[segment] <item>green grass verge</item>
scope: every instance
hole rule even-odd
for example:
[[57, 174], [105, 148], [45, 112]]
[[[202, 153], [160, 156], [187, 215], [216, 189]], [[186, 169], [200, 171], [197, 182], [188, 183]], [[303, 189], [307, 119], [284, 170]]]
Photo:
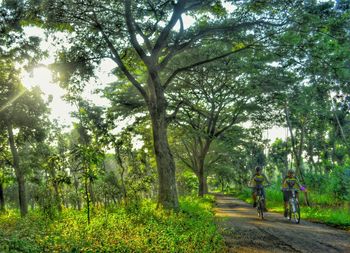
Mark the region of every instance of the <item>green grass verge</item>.
[[[315, 222], [322, 223], [341, 228], [346, 230], [350, 230], [350, 214], [348, 208], [344, 207], [344, 203], [341, 207], [338, 202], [332, 205], [330, 196], [321, 195], [318, 200], [318, 195], [314, 194], [309, 194], [312, 207], [308, 207], [304, 205], [301, 206], [301, 218]], [[273, 188], [268, 188], [266, 191], [267, 204], [267, 208], [272, 212], [283, 212], [283, 197], [282, 193], [279, 189]], [[244, 201], [248, 203], [252, 203], [251, 191], [248, 187], [239, 192], [231, 193], [235, 196]], [[304, 203], [304, 198], [303, 194], [300, 194], [300, 203]]]
[[145, 201], [138, 205], [126, 207], [116, 207], [109, 210], [103, 209], [95, 209], [91, 220], [91, 224], [87, 225], [85, 213], [70, 209], [64, 210], [61, 216], [53, 220], [48, 219], [37, 212], [32, 212], [24, 218], [20, 218], [18, 213], [12, 212], [0, 215], [0, 252], [21, 252], [25, 253], [48, 252], [222, 252], [224, 245], [223, 239], [216, 229], [212, 210], [213, 198], [209, 196], [203, 199], [189, 197], [180, 199], [181, 212], [171, 213], [156, 208], [155, 203]]

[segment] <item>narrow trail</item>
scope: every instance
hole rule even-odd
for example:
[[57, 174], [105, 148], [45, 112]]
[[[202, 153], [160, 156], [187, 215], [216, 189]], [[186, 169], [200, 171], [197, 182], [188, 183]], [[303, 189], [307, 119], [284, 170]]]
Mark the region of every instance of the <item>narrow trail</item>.
[[266, 213], [265, 220], [260, 220], [257, 215], [256, 210], [246, 203], [235, 198], [223, 195], [216, 195], [216, 218], [219, 230], [224, 237], [227, 248], [227, 252], [250, 253], [260, 252], [261, 253], [281, 252], [286, 253], [292, 252], [325, 253], [331, 253], [335, 252], [350, 253], [350, 232], [345, 231], [333, 228], [325, 225], [308, 222], [303, 220], [298, 224], [294, 224], [283, 217], [283, 215], [275, 213]]

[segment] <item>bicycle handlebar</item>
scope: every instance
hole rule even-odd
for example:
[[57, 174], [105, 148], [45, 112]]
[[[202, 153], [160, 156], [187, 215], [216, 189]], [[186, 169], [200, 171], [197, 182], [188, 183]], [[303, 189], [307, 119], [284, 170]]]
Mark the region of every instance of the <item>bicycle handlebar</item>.
[[[267, 185], [263, 185], [261, 186], [267, 188], [265, 187], [269, 187], [273, 184], [269, 184]], [[257, 186], [246, 186], [249, 188], [257, 188]]]

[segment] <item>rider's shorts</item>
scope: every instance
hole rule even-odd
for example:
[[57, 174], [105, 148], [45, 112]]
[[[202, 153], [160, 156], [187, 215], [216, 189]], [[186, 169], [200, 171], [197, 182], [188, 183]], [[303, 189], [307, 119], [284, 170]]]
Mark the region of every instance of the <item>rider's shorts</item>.
[[[292, 196], [292, 192], [287, 190], [283, 190], [283, 198], [284, 202], [288, 202], [289, 200]], [[298, 194], [298, 191], [296, 191], [296, 194]]]
[[258, 188], [262, 189], [261, 190], [261, 193], [264, 198], [265, 198], [265, 192], [264, 187], [259, 186], [261, 187], [256, 187], [252, 188], [252, 193], [255, 194], [253, 193], [257, 194], [258, 192]]

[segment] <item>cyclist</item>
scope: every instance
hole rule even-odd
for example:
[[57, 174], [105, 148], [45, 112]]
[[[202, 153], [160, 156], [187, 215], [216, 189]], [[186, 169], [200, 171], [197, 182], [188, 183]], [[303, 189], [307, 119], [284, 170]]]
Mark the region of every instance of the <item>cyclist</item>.
[[253, 203], [253, 207], [256, 207], [257, 205], [256, 201], [258, 188], [259, 189], [261, 189], [262, 196], [264, 197], [264, 211], [267, 212], [266, 205], [265, 196], [264, 185], [269, 184], [270, 184], [268, 180], [264, 174], [262, 172], [262, 168], [259, 166], [258, 165], [255, 169], [255, 173], [252, 177], [250, 181], [250, 185], [251, 185], [253, 189], [252, 193]]
[[287, 175], [283, 180], [282, 185], [283, 196], [284, 204], [284, 217], [287, 217], [288, 211], [288, 202], [291, 195], [292, 194], [290, 190], [293, 189], [294, 189], [296, 194], [296, 197], [299, 201], [298, 194], [298, 189], [305, 190], [305, 186], [304, 188], [300, 183], [293, 170], [288, 170]]

